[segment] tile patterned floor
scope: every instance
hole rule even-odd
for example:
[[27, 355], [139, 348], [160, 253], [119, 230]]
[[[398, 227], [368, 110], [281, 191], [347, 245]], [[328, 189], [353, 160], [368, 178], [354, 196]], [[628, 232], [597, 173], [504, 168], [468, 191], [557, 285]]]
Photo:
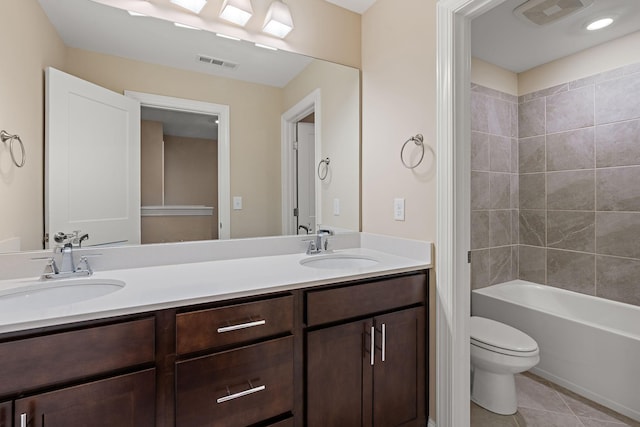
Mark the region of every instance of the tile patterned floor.
[[516, 414], [508, 416], [498, 415], [484, 409], [471, 402], [471, 427], [625, 427], [640, 427], [640, 422], [632, 420], [598, 404], [590, 401], [544, 379], [529, 373], [516, 375], [516, 383], [518, 403], [518, 410]]

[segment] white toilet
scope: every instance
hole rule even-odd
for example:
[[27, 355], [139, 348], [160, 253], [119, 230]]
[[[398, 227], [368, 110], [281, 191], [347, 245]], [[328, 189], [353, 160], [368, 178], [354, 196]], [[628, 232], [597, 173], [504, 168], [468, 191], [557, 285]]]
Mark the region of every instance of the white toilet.
[[514, 374], [525, 371], [535, 366], [539, 361], [539, 350], [536, 341], [523, 332], [508, 325], [486, 318], [472, 316], [470, 320], [470, 330], [471, 344], [470, 348], [471, 370], [471, 400], [477, 404], [495, 413], [505, 415], [514, 414], [517, 410], [517, 403]]

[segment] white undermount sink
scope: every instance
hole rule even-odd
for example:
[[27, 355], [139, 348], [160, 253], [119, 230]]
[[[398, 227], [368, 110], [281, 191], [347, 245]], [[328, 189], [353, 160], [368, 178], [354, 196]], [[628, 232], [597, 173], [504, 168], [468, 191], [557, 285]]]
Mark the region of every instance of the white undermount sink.
[[371, 267], [379, 263], [379, 261], [373, 258], [361, 255], [347, 254], [331, 254], [329, 255], [313, 255], [300, 261], [301, 265], [308, 267], [323, 269], [354, 269]]
[[0, 291], [0, 312], [11, 310], [38, 310], [58, 306], [71, 304], [103, 296], [121, 290], [126, 283], [118, 280], [84, 278], [86, 279], [73, 279], [42, 281], [38, 281], [19, 287]]

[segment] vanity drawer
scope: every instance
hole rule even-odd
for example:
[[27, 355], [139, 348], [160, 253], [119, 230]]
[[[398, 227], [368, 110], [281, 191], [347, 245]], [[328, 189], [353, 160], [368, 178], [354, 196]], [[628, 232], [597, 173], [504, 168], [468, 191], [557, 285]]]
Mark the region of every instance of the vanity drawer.
[[310, 291], [306, 292], [306, 317], [307, 327], [356, 317], [364, 316], [397, 308], [425, 302], [427, 281], [425, 273], [385, 280], [324, 290]]
[[290, 336], [185, 361], [176, 363], [176, 426], [221, 426], [225, 427], [246, 426], [292, 411], [293, 407], [293, 337]]
[[0, 427], [12, 427], [12, 406], [11, 402], [4, 402], [0, 404]]
[[139, 320], [47, 335], [2, 343], [0, 345], [0, 396], [88, 377], [98, 374], [155, 361], [155, 318], [147, 318]]
[[177, 314], [176, 324], [177, 334], [177, 354], [184, 354], [224, 346], [236, 344], [288, 332], [293, 329], [293, 296], [287, 296], [212, 309]]

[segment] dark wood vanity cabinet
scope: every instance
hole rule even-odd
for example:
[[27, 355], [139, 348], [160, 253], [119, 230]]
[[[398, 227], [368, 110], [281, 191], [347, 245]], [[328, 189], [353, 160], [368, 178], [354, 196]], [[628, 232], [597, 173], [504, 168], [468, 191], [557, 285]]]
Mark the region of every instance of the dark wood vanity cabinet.
[[426, 424], [426, 299], [426, 275], [415, 275], [384, 281], [307, 293], [307, 322], [316, 327], [308, 328], [306, 335], [306, 426], [421, 426]]
[[417, 426], [426, 423], [426, 274], [407, 274], [381, 279], [370, 279], [227, 301], [160, 310], [155, 312], [10, 334], [0, 335], [0, 427], [55, 427], [62, 426], [121, 427], [268, 426], [272, 427], [333, 426]]

